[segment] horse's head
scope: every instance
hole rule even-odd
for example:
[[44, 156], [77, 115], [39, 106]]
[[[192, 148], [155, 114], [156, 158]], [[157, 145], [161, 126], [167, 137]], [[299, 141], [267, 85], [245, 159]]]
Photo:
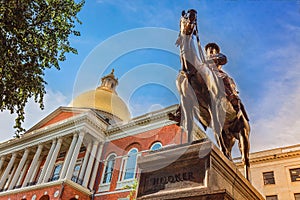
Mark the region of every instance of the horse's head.
[[182, 11], [182, 15], [180, 23], [180, 30], [181, 34], [190, 35], [194, 33], [195, 25], [196, 27], [197, 15], [197, 11], [193, 9], [191, 9], [187, 11], [187, 13], [184, 11]]

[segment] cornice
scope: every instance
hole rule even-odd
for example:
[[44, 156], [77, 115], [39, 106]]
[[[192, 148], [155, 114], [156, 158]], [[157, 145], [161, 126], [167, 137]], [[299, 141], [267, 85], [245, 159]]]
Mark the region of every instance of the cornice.
[[37, 185], [30, 186], [16, 189], [12, 190], [4, 191], [0, 193], [0, 197], [3, 196], [9, 195], [17, 193], [25, 192], [30, 191], [41, 189], [43, 189], [47, 187], [57, 186], [62, 184], [65, 181], [61, 180], [56, 180], [58, 181], [48, 182], [50, 183], [45, 183]]
[[156, 129], [173, 124], [175, 124], [175, 122], [168, 119], [168, 115], [170, 112], [174, 112], [177, 108], [177, 106], [175, 105], [162, 110], [154, 112], [149, 113], [145, 115], [135, 118], [126, 124], [113, 124], [115, 125], [109, 127], [107, 131], [106, 130], [107, 140], [105, 141], [110, 141], [130, 136]]
[[5, 191], [0, 193], [0, 197], [3, 196], [10, 195], [18, 193], [20, 193], [24, 192], [37, 190], [42, 189], [49, 187], [63, 185], [63, 184], [67, 184], [80, 191], [88, 195], [91, 195], [92, 193], [90, 190], [70, 180], [66, 179], [63, 179], [55, 181], [46, 183], [31, 186], [20, 188], [12, 190]]
[[252, 160], [249, 161], [252, 163], [257, 163], [261, 162], [270, 161], [282, 159], [292, 158], [296, 157], [300, 157], [300, 151], [296, 152], [292, 152], [279, 154], [274, 154], [273, 156], [269, 156], [258, 158], [256, 158]]
[[25, 134], [29, 132], [31, 132], [40, 128], [41, 128], [41, 126], [57, 115], [62, 112], [71, 112], [75, 114], [79, 114], [85, 112], [87, 112], [88, 109], [84, 108], [65, 107], [61, 106], [55, 110], [44, 118], [38, 122], [32, 127], [27, 131], [26, 132]]
[[96, 138], [104, 140], [105, 138], [104, 132], [107, 126], [102, 120], [98, 118], [96, 114], [92, 110], [84, 113], [80, 114], [50, 125], [27, 133], [23, 135], [19, 138], [14, 139], [0, 144], [0, 156], [3, 155], [14, 152], [19, 151], [23, 149], [32, 147], [45, 142], [50, 141], [53, 139], [58, 138], [80, 131], [88, 132]]
[[91, 195], [92, 195], [92, 192], [88, 189], [68, 179], [65, 179], [64, 182], [69, 185], [70, 185], [74, 188], [86, 194]]
[[[133, 119], [127, 123], [117, 123], [110, 126], [109, 126], [107, 131], [106, 132], [107, 135], [110, 135], [118, 133], [121, 131], [131, 129], [134, 127], [144, 125], [157, 121], [161, 119], [165, 119], [165, 121], [169, 121], [170, 123], [168, 124], [174, 124], [175, 122], [169, 120], [168, 118], [168, 114], [175, 111], [177, 109], [177, 105], [173, 105], [162, 110], [154, 112], [151, 112]], [[138, 128], [143, 128], [141, 127], [140, 127]]]
[[[258, 157], [251, 158], [251, 154], [250, 157], [250, 164], [256, 164], [268, 162], [273, 162], [278, 160], [282, 160], [294, 158], [300, 158], [300, 151], [298, 150], [299, 151], [292, 152], [276, 153], [275, 151], [273, 155], [263, 155], [259, 157]], [[241, 165], [242, 167], [241, 157], [234, 159], [235, 164], [240, 167]]]
[[122, 130], [122, 129], [117, 133], [110, 135], [106, 137], [108, 139], [105, 141], [110, 141], [114, 140], [119, 139], [130, 136], [145, 132], [156, 129], [176, 123], [166, 120], [161, 120], [154, 123], [146, 124], [141, 127], [142, 124], [136, 124], [140, 126], [133, 126], [127, 129]]

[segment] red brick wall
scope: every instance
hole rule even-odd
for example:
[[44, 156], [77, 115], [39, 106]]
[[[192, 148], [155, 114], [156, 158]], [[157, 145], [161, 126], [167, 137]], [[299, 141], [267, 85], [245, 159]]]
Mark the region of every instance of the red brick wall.
[[61, 199], [64, 200], [68, 200], [72, 198], [74, 198], [78, 196], [78, 199], [81, 200], [89, 200], [92, 198], [87, 194], [83, 193], [69, 185], [65, 185], [64, 188]]
[[119, 198], [126, 198], [129, 194], [131, 192], [118, 192], [120, 193], [108, 194], [109, 195], [96, 196], [95, 195], [94, 200], [117, 200]]
[[59, 114], [52, 119], [45, 123], [41, 128], [55, 123], [66, 119], [76, 115], [79, 113], [67, 112], [63, 112]]
[[[82, 192], [65, 183], [64, 186], [62, 184], [50, 187], [49, 187], [27, 191], [17, 193], [4, 196], [0, 196], [0, 200], [8, 200], [9, 197], [10, 199], [11, 200], [21, 200], [24, 196], [27, 200], [31, 199], [33, 195], [36, 195], [36, 200], [39, 200], [42, 196], [46, 194], [49, 195], [50, 199], [52, 200], [56, 200], [60, 199], [64, 200], [68, 200], [75, 197], [77, 194], [79, 200], [89, 200], [91, 199], [89, 195]], [[54, 197], [54, 193], [58, 190], [60, 191], [58, 197]]]
[[55, 198], [54, 195], [55, 191], [59, 190], [60, 192], [61, 188], [61, 185], [58, 185], [50, 187], [39, 189], [38, 189], [27, 191], [17, 193], [4, 196], [0, 196], [0, 200], [8, 200], [9, 197], [12, 200], [21, 200], [25, 195], [25, 198], [30, 200], [31, 199], [33, 195], [35, 195], [37, 196], [36, 200], [39, 200], [44, 194], [48, 194], [51, 200], [58, 200], [59, 198], [60, 197]]
[[[136, 135], [130, 136], [109, 142], [104, 144], [102, 155], [102, 159], [100, 160], [105, 160], [109, 154], [114, 153], [118, 156], [122, 156], [127, 154], [130, 149], [136, 148], [140, 151], [149, 150], [154, 142], [161, 142], [163, 146], [174, 144], [186, 143], [187, 139], [186, 134], [181, 134], [181, 129], [176, 125], [171, 125], [152, 130], [142, 133]], [[115, 191], [119, 175], [122, 159], [123, 158], [117, 158], [115, 164], [113, 173], [110, 187], [110, 191]], [[100, 183], [102, 174], [104, 169], [104, 163], [101, 162], [99, 167], [97, 179], [96, 179], [94, 188], [96, 192]], [[114, 199], [111, 194], [108, 196], [102, 196], [97, 199], [102, 199], [110, 198]], [[128, 194], [124, 196], [122, 193], [115, 194], [116, 195], [122, 195], [119, 197], [126, 197]]]

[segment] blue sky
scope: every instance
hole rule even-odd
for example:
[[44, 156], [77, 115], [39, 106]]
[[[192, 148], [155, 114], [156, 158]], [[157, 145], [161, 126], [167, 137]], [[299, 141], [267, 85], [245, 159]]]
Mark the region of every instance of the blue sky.
[[[193, 8], [198, 11], [198, 24], [202, 46], [209, 42], [218, 42], [222, 52], [228, 57], [228, 63], [223, 67], [234, 79], [237, 83], [241, 98], [244, 103], [249, 114], [252, 129], [251, 136], [252, 151], [296, 144], [300, 142], [300, 65], [299, 61], [300, 51], [300, 1], [292, 0], [233, 0], [185, 1], [165, 0], [161, 1], [133, 0], [124, 1], [118, 0], [87, 0], [83, 10], [79, 13], [79, 17], [83, 24], [76, 27], [81, 33], [81, 37], [71, 37], [71, 44], [78, 49], [78, 55], [67, 55], [67, 60], [61, 64], [61, 70], [52, 69], [46, 71], [45, 78], [48, 83], [44, 111], [40, 111], [33, 102], [29, 102], [26, 115], [25, 128], [29, 128], [58, 107], [68, 105], [72, 98], [85, 90], [94, 89], [99, 83], [99, 79], [113, 68], [120, 81], [118, 93], [128, 102], [132, 115], [137, 116], [156, 109], [178, 103], [178, 96], [175, 87], [175, 76], [180, 67], [178, 55], [179, 51], [175, 46], [176, 37], [181, 11]], [[0, 114], [0, 141], [13, 137], [13, 129], [14, 117], [5, 112]], [[156, 38], [151, 35], [154, 30], [161, 35]], [[109, 60], [110, 54], [114, 54], [113, 59]]]

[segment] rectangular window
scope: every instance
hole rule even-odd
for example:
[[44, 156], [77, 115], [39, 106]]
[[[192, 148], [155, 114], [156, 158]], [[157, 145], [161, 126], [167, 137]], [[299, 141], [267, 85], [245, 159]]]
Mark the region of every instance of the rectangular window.
[[292, 183], [293, 182], [300, 181], [300, 168], [296, 168], [294, 169], [290, 169], [290, 174]]
[[277, 195], [269, 195], [271, 196], [266, 196], [266, 200], [278, 200], [278, 199]]
[[79, 174], [81, 167], [81, 163], [77, 163], [74, 168], [73, 174], [71, 180], [77, 183], [78, 181]]
[[59, 179], [60, 173], [62, 167], [62, 163], [58, 163], [60, 164], [56, 164], [54, 168], [52, 176], [49, 181], [54, 181]]
[[300, 200], [300, 193], [295, 193], [294, 196], [295, 200]]
[[265, 172], [263, 173], [264, 185], [275, 184], [274, 172], [272, 171], [270, 172]]

